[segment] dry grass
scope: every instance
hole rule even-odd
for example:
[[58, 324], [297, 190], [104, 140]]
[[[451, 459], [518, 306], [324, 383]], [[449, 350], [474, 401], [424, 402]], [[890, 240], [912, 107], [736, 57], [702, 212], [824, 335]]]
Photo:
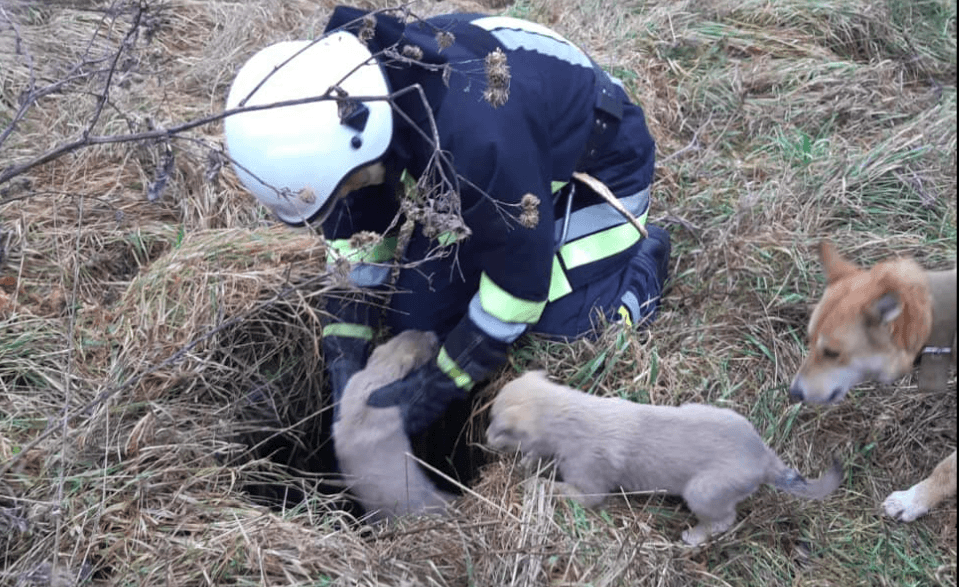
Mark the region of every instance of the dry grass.
[[[328, 414], [321, 400], [323, 362], [315, 341], [325, 297], [343, 292], [336, 267], [325, 267], [322, 238], [275, 227], [228, 170], [214, 175], [207, 152], [222, 142], [218, 123], [202, 126], [170, 142], [119, 143], [82, 148], [0, 186], [0, 583], [14, 585], [910, 585], [956, 585], [956, 501], [951, 500], [913, 525], [883, 519], [877, 506], [889, 491], [910, 486], [956, 444], [956, 394], [919, 394], [910, 378], [890, 387], [862, 386], [843, 405], [822, 409], [789, 405], [785, 389], [803, 354], [805, 321], [822, 283], [812, 244], [827, 234], [851, 257], [866, 264], [891, 254], [910, 254], [932, 268], [948, 267], [956, 257], [956, 6], [940, 0], [680, 1], [533, 0], [479, 3], [422, 2], [420, 14], [491, 7], [552, 26], [590, 51], [624, 81], [645, 108], [660, 151], [652, 217], [673, 234], [672, 280], [662, 312], [651, 329], [640, 334], [610, 329], [596, 339], [565, 345], [533, 338], [513, 354], [509, 368], [478, 397], [457, 458], [480, 470], [448, 519], [410, 519], [390, 529], [358, 526], [329, 474]], [[663, 405], [696, 400], [731, 407], [747, 415], [786, 461], [814, 475], [838, 452], [849, 470], [840, 492], [823, 503], [806, 503], [764, 489], [742, 504], [736, 530], [701, 549], [683, 547], [677, 537], [692, 518], [679, 500], [656, 495], [616, 498], [602, 511], [585, 511], [552, 495], [548, 476], [528, 476], [509, 458], [485, 454], [476, 443], [484, 425], [484, 406], [501, 381], [533, 365], [585, 390]], [[180, 0], [152, 7], [117, 74], [94, 134], [120, 134], [175, 124], [218, 111], [235, 70], [251, 52], [268, 41], [314, 35], [327, 19], [332, 2]], [[128, 3], [32, 2], [0, 2], [0, 130], [8, 124], [28, 83], [68, 82], [40, 99], [0, 147], [0, 170], [79, 136], [94, 115], [105, 75], [72, 68], [80, 60], [109, 58], [124, 38], [134, 13]], [[172, 147], [175, 164], [163, 191], [150, 190]]]

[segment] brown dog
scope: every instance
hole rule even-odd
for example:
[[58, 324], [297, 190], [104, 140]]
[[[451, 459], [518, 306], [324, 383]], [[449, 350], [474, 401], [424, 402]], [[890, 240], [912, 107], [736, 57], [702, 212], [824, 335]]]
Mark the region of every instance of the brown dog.
[[351, 489], [367, 512], [371, 520], [389, 519], [406, 514], [441, 513], [453, 496], [437, 489], [420, 468], [412, 456], [412, 448], [404, 430], [399, 407], [373, 408], [365, 403], [372, 392], [407, 375], [412, 370], [425, 364], [436, 356], [439, 341], [432, 332], [404, 331], [374, 350], [365, 367], [350, 378], [343, 393], [338, 420], [333, 425], [334, 448], [341, 471], [351, 483]]
[[843, 470], [838, 462], [820, 479], [808, 482], [786, 465], [764, 443], [747, 419], [732, 410], [692, 403], [677, 407], [643, 405], [617, 398], [601, 398], [549, 381], [543, 372], [529, 372], [504, 386], [493, 402], [486, 441], [495, 449], [521, 451], [526, 462], [554, 458], [563, 480], [562, 490], [587, 508], [601, 504], [610, 490], [645, 491], [660, 490], [682, 496], [700, 523], [682, 534], [682, 539], [693, 546], [706, 540], [711, 534], [723, 532], [736, 521], [735, 505], [765, 483], [807, 499], [821, 499], [839, 487]]
[[[956, 270], [938, 272], [926, 271], [912, 260], [903, 258], [884, 261], [867, 270], [858, 267], [840, 256], [829, 242], [824, 241], [819, 248], [827, 283], [824, 294], [812, 313], [808, 329], [809, 351], [790, 387], [790, 394], [796, 400], [816, 404], [834, 403], [842, 400], [852, 386], [875, 379], [887, 385], [911, 371], [916, 357], [920, 358], [918, 385], [923, 390], [945, 390], [956, 355]], [[926, 479], [907, 490], [892, 492], [882, 504], [887, 515], [905, 521], [913, 520], [956, 492], [956, 454], [954, 450]]]

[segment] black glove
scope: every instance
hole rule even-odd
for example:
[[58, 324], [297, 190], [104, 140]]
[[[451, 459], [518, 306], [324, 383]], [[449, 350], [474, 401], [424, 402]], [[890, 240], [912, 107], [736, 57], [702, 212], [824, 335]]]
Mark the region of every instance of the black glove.
[[[464, 318], [447, 339], [436, 360], [412, 372], [404, 379], [385, 386], [373, 392], [367, 400], [368, 406], [381, 408], [399, 405], [406, 434], [411, 437], [424, 431], [443, 415], [453, 401], [466, 399], [475, 384], [483, 380], [493, 371], [505, 362], [509, 344], [488, 337]], [[461, 349], [454, 357], [447, 349]]]
[[469, 389], [457, 387], [456, 382], [440, 370], [434, 360], [426, 365], [410, 373], [405, 379], [394, 382], [373, 392], [367, 400], [368, 406], [380, 408], [399, 406], [406, 434], [411, 437], [424, 431], [444, 414], [453, 401], [466, 399]]

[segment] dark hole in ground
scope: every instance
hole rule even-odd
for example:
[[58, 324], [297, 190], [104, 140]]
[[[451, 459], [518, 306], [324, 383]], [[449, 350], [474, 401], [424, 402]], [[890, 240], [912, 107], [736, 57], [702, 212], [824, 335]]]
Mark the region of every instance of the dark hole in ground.
[[[287, 482], [248, 482], [244, 489], [253, 501], [276, 508], [291, 508], [312, 497], [313, 493], [338, 498], [341, 494], [331, 433], [332, 423], [332, 410], [326, 409], [315, 417], [289, 427], [276, 422], [273, 427], [265, 423], [259, 431], [242, 434], [241, 441], [250, 448], [245, 458], [266, 458], [285, 469], [291, 480]], [[465, 430], [472, 408], [470, 401], [453, 403], [444, 417], [425, 432], [411, 439], [415, 455], [441, 473], [436, 473], [428, 467], [423, 469], [437, 487], [451, 493], [461, 493], [460, 484], [468, 486], [475, 480], [481, 467], [486, 464], [486, 454], [467, 439]], [[358, 517], [364, 513], [362, 507], [352, 499], [336, 499], [336, 506]]]
[[[276, 508], [291, 508], [317, 497], [332, 499], [333, 505], [359, 517], [364, 512], [354, 500], [343, 498], [343, 484], [339, 477], [331, 434], [332, 418], [322, 356], [317, 356], [318, 329], [301, 319], [302, 313], [290, 308], [274, 307], [265, 310], [224, 333], [215, 360], [235, 375], [226, 383], [235, 402], [235, 440], [249, 449], [234, 457], [238, 463], [262, 459], [270, 462], [270, 473], [246, 480], [244, 490], [254, 502]], [[473, 407], [469, 400], [453, 404], [443, 418], [422, 434], [410, 439], [415, 455], [443, 474], [423, 468], [436, 486], [451, 493], [462, 493], [457, 484], [468, 486], [477, 478], [480, 468], [487, 463], [487, 454], [468, 439], [467, 426]]]

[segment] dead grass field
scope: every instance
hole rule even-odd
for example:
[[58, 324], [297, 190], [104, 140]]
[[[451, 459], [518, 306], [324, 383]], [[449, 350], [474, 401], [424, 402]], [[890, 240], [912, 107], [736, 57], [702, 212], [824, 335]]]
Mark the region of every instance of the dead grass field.
[[[331, 454], [317, 431], [328, 416], [320, 401], [322, 362], [316, 341], [323, 297], [340, 292], [337, 268], [327, 269], [322, 239], [276, 226], [210, 151], [223, 146], [219, 122], [141, 141], [94, 140], [0, 183], [0, 585], [270, 585], [843, 586], [956, 585], [956, 500], [905, 526], [882, 517], [879, 504], [888, 493], [918, 481], [956, 445], [956, 393], [919, 394], [910, 376], [892, 386], [861, 386], [840, 406], [819, 409], [789, 404], [787, 386], [804, 353], [805, 323], [823, 284], [814, 245], [828, 235], [852, 258], [867, 264], [892, 254], [911, 255], [930, 268], [948, 268], [956, 259], [956, 4], [945, 0], [521, 0], [512, 4], [422, 1], [411, 9], [422, 16], [453, 10], [499, 11], [549, 25], [594, 54], [644, 105], [660, 153], [651, 218], [672, 232], [672, 282], [657, 322], [645, 333], [607, 332], [596, 340], [567, 344], [526, 340], [497, 381], [479, 394], [465, 440], [478, 441], [486, 402], [506, 377], [534, 365], [584, 390], [659, 404], [699, 401], [735, 408], [747, 416], [784, 460], [815, 476], [836, 452], [846, 460], [847, 476], [837, 494], [816, 504], [762, 489], [742, 504], [734, 531], [699, 549], [678, 541], [692, 517], [679, 500], [655, 495], [613, 499], [604, 510], [586, 511], [551, 495], [549, 481], [525, 476], [513, 461], [464, 445], [478, 473], [448, 519], [411, 519], [384, 530], [358, 525], [336, 494], [336, 480], [309, 471]], [[254, 50], [275, 40], [310, 37], [322, 29], [333, 3], [323, 0], [44, 1], [0, 0], [0, 174], [73, 141], [169, 129], [220, 111], [233, 73]], [[286, 508], [266, 507], [261, 500], [291, 496]], [[373, 9], [392, 5], [378, 0], [357, 3]]]

